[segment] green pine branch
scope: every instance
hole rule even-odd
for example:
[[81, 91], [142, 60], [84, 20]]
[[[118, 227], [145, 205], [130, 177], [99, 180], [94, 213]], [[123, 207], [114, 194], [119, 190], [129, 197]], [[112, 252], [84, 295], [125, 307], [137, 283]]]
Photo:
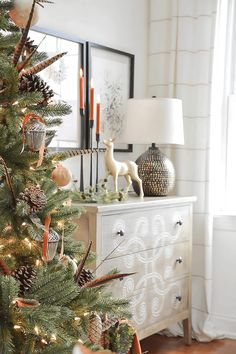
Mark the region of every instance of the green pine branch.
[[42, 105], [37, 105], [39, 106], [32, 107], [32, 111], [35, 113], [40, 115], [44, 117], [50, 117], [65, 116], [71, 113], [71, 108], [67, 103], [61, 102], [57, 102], [59, 103], [50, 104], [46, 106]]

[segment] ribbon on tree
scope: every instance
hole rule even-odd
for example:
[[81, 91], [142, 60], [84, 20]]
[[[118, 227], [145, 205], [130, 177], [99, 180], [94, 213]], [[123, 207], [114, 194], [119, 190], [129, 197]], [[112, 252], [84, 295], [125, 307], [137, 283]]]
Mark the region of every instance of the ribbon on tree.
[[33, 299], [17, 298], [16, 297], [15, 302], [18, 306], [18, 307], [25, 308], [34, 308], [39, 306], [40, 304], [37, 300]]
[[40, 167], [42, 164], [44, 156], [45, 144], [45, 136], [44, 139], [42, 146], [40, 147], [39, 154], [39, 159], [38, 159], [36, 167]]
[[139, 339], [138, 340], [137, 331], [134, 335], [133, 342], [131, 350], [132, 353], [137, 354], [142, 354], [142, 351]]
[[45, 221], [45, 230], [43, 234], [43, 244], [42, 257], [43, 261], [47, 262], [48, 260], [48, 245], [49, 233], [49, 229], [51, 221], [51, 217], [50, 214], [46, 216]]
[[64, 255], [64, 240], [65, 232], [64, 221], [63, 224], [63, 228], [62, 232], [61, 245], [60, 255], [60, 259], [62, 259]]
[[1, 259], [0, 257], [0, 269], [1, 273], [2, 273], [7, 276], [8, 275], [12, 274], [11, 273], [11, 272], [8, 266], [2, 257]]

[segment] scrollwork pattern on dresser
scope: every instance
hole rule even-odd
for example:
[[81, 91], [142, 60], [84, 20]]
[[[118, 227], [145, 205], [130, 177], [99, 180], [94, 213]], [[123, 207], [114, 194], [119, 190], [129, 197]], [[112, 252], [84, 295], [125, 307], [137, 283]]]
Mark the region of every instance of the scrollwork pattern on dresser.
[[87, 236], [87, 240], [93, 240], [97, 256], [97, 276], [105, 274], [115, 268], [124, 273], [136, 273], [129, 277], [125, 277], [122, 281], [114, 281], [108, 289], [117, 297], [130, 298], [133, 315], [132, 321], [142, 339], [174, 323], [185, 320], [186, 343], [191, 343], [191, 327], [190, 323], [191, 313], [191, 239], [192, 207], [193, 197], [146, 198], [142, 201], [121, 202], [114, 206], [89, 206], [87, 216], [87, 233], [82, 234]]

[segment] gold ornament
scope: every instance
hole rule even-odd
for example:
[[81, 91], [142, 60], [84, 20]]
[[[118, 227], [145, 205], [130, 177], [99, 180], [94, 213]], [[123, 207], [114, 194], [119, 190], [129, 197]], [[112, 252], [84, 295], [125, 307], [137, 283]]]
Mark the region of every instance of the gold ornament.
[[56, 183], [58, 187], [63, 187], [67, 185], [71, 182], [71, 175], [68, 169], [63, 166], [59, 164], [58, 164], [54, 170], [51, 175], [52, 180]]
[[[33, 0], [15, 0], [14, 3], [14, 7], [10, 10], [9, 14], [11, 18], [16, 25], [21, 28], [25, 28], [27, 24], [32, 6], [33, 2]], [[31, 26], [33, 26], [37, 23], [39, 18], [38, 14], [38, 10], [35, 6], [33, 17], [31, 22]]]

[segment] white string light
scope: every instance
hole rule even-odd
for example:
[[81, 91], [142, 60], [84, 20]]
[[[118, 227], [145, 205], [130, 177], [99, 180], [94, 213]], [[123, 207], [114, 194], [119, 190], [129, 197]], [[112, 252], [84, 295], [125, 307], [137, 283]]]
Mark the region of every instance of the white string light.
[[54, 334], [52, 334], [51, 337], [51, 341], [56, 341], [57, 339], [56, 335]]
[[36, 326], [35, 325], [34, 330], [37, 335], [39, 335], [39, 330], [38, 326]]
[[63, 221], [59, 221], [57, 224], [57, 225], [59, 228], [63, 228], [64, 226], [64, 222]]
[[24, 239], [24, 240], [27, 244], [30, 249], [32, 249], [32, 245], [31, 241], [27, 238]]
[[18, 325], [14, 325], [14, 329], [18, 330], [19, 329], [22, 327]]

